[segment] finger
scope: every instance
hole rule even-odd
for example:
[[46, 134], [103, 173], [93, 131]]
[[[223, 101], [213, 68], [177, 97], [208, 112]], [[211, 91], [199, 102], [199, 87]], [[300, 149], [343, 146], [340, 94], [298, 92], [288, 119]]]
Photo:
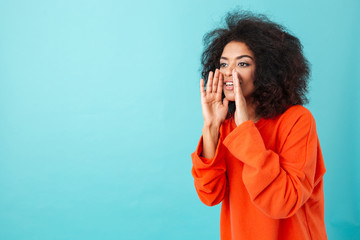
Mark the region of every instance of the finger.
[[206, 94], [205, 92], [204, 81], [202, 78], [200, 81], [200, 92], [201, 98], [205, 98]]
[[212, 90], [215, 94], [217, 91], [219, 79], [219, 71], [217, 68], [215, 71], [213, 82], [213, 86]]
[[208, 76], [208, 80], [206, 86], [206, 93], [211, 93], [212, 91], [213, 74], [213, 73], [214, 72], [210, 71]]
[[234, 69], [232, 73], [233, 77], [234, 90], [235, 98], [235, 104], [241, 103], [239, 102], [242, 100], [243, 96], [240, 84], [240, 81], [237, 73], [235, 69]]
[[219, 73], [219, 78], [217, 90], [216, 97], [217, 100], [221, 100], [222, 96], [223, 86], [223, 77], [222, 73]]

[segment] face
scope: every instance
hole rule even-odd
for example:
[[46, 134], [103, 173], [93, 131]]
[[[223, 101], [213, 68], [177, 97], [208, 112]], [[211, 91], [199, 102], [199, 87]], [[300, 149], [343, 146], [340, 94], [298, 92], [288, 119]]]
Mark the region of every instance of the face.
[[245, 43], [241, 42], [232, 41], [227, 44], [224, 48], [222, 54], [220, 58], [220, 73], [222, 73], [224, 77], [224, 86], [223, 88], [225, 96], [229, 101], [235, 101], [234, 89], [233, 84], [233, 78], [232, 71], [234, 68], [237, 72], [240, 82], [242, 91], [245, 98], [247, 100], [249, 99], [254, 91], [254, 86], [255, 60], [254, 56], [252, 52]]

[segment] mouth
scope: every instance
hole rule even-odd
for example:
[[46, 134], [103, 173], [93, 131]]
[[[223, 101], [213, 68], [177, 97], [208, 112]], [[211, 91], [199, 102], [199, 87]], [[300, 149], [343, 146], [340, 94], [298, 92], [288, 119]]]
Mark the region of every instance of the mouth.
[[231, 91], [233, 91], [234, 88], [233, 83], [232, 81], [226, 81], [228, 82], [224, 82], [224, 90]]

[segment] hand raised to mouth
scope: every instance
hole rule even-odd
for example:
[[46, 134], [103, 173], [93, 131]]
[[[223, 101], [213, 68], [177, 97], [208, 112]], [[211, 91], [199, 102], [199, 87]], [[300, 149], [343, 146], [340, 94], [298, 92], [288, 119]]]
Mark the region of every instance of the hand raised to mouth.
[[228, 105], [229, 101], [225, 97], [223, 101], [222, 100], [223, 80], [223, 76], [217, 68], [214, 75], [213, 71], [209, 73], [208, 79], [205, 91], [204, 82], [202, 78], [200, 81], [200, 85], [201, 103], [203, 116], [204, 120], [203, 133], [203, 145], [202, 156], [209, 159], [214, 156], [219, 137], [219, 130], [222, 123], [226, 118], [228, 111]]
[[225, 120], [228, 110], [228, 101], [225, 97], [223, 101], [222, 100], [223, 80], [223, 76], [217, 68], [214, 73], [212, 72], [209, 73], [208, 80], [206, 85], [206, 89], [205, 91], [204, 82], [201, 78], [200, 84], [201, 102], [202, 110], [204, 121], [204, 125], [209, 126], [220, 127], [221, 123]]
[[249, 117], [247, 109], [247, 104], [241, 88], [241, 86], [240, 79], [239, 79], [237, 71], [234, 69], [233, 68], [232, 73], [234, 86], [235, 104], [236, 108], [234, 116], [235, 118], [235, 122], [237, 126], [246, 121], [249, 120]]

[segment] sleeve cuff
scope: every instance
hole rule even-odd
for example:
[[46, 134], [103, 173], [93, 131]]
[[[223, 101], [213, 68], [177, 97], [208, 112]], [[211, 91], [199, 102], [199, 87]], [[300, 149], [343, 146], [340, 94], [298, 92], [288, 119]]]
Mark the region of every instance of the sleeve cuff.
[[192, 155], [193, 163], [196, 168], [208, 168], [208, 167], [213, 165], [216, 163], [216, 159], [218, 159], [220, 155], [221, 136], [221, 132], [220, 134], [214, 157], [210, 159], [202, 157], [201, 155], [203, 148], [203, 136], [201, 136], [201, 137], [196, 150], [195, 151]]
[[258, 157], [259, 153], [262, 153], [266, 151], [266, 147], [265, 146], [261, 135], [256, 127], [254, 121], [249, 120], [244, 122], [238, 126], [224, 139], [223, 143], [226, 148], [238, 159], [243, 162], [247, 164], [254, 164], [253, 160], [248, 160], [254, 157]]
[[229, 146], [235, 139], [242, 135], [243, 135], [243, 131], [246, 131], [248, 128], [255, 127], [255, 125], [253, 121], [252, 120], [248, 120], [237, 126], [225, 139], [223, 143], [225, 146]]

